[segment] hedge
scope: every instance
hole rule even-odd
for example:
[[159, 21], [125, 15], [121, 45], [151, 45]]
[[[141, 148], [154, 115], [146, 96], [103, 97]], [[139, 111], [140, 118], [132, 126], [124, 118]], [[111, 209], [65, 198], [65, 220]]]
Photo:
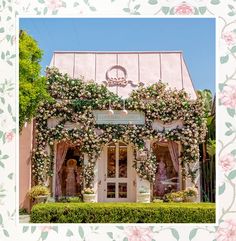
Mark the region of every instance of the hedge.
[[211, 203], [137, 203], [46, 203], [44, 204], [38, 204], [34, 206], [31, 211], [31, 222], [34, 223], [215, 223], [215, 204]]

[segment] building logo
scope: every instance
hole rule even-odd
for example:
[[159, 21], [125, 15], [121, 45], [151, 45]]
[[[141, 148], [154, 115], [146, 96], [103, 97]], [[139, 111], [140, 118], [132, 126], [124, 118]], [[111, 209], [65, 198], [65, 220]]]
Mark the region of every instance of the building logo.
[[126, 87], [129, 83], [132, 87], [136, 87], [139, 85], [134, 84], [132, 81], [127, 79], [127, 71], [124, 67], [119, 65], [114, 65], [116, 66], [113, 66], [106, 71], [106, 81], [104, 81], [102, 82], [106, 85], [104, 86], [113, 87], [115, 86], [120, 87]]

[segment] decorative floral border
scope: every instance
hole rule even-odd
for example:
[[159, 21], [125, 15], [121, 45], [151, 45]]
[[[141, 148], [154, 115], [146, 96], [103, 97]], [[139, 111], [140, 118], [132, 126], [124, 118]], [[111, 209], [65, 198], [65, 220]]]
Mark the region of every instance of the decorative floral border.
[[[184, 1], [174, 0], [106, 0], [101, 1], [91, 0], [75, 0], [71, 1], [53, 0], [0, 0], [0, 115], [0, 240], [75, 240], [120, 240], [126, 241], [145, 240], [218, 240], [235, 240], [236, 218], [235, 220], [236, 206], [235, 200], [236, 194], [236, 127], [235, 123], [236, 109], [236, 57], [236, 13], [235, 0], [188, 0]], [[69, 14], [77, 17], [116, 15], [127, 17], [131, 15], [144, 15], [152, 17], [173, 16], [193, 16], [216, 17], [218, 31], [217, 42], [219, 69], [219, 79], [217, 85], [217, 113], [221, 113], [219, 119], [217, 115], [218, 148], [218, 178], [219, 186], [218, 194], [219, 226], [191, 225], [152, 226], [140, 225], [129, 226], [125, 225], [89, 225], [27, 226], [17, 225], [16, 195], [17, 175], [15, 171], [17, 153], [11, 151], [16, 148], [18, 139], [16, 128], [16, 102], [17, 94], [16, 71], [17, 67], [16, 54], [16, 17], [22, 15], [28, 15], [49, 16], [54, 15], [61, 16]]]

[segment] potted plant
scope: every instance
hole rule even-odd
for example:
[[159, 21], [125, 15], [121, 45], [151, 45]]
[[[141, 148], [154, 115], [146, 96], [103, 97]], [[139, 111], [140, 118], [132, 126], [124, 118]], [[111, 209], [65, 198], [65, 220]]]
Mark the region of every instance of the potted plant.
[[83, 201], [89, 203], [97, 202], [96, 201], [96, 196], [94, 190], [91, 188], [86, 188], [82, 191], [83, 197]]
[[177, 192], [173, 192], [166, 194], [166, 199], [171, 202], [182, 202], [184, 199], [184, 195], [183, 191], [179, 191]]
[[190, 187], [185, 190], [184, 191], [184, 200], [187, 202], [195, 202], [196, 200], [196, 198], [198, 194], [198, 190], [194, 187]]
[[141, 186], [138, 191], [137, 198], [137, 202], [142, 203], [150, 203], [150, 192], [145, 187]]
[[33, 186], [28, 193], [28, 194], [31, 200], [32, 199], [35, 203], [39, 203], [46, 202], [48, 197], [50, 194], [49, 189], [45, 186], [39, 185], [35, 185], [37, 186]]

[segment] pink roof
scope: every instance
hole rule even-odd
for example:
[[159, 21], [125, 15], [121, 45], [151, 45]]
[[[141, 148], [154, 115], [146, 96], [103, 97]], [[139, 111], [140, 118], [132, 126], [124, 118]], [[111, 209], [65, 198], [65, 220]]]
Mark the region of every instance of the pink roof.
[[128, 97], [129, 93], [136, 87], [134, 86], [142, 82], [146, 86], [155, 83], [160, 80], [168, 84], [171, 88], [184, 89], [190, 95], [192, 99], [196, 98], [194, 87], [181, 51], [165, 52], [167, 51], [159, 52], [81, 52], [73, 51], [69, 52], [59, 51], [54, 53], [50, 66], [56, 66], [62, 73], [66, 73], [73, 78], [78, 78], [83, 76], [85, 80], [93, 80], [99, 83], [106, 83], [108, 77], [112, 79], [115, 78], [120, 78], [124, 77], [127, 81], [133, 83], [122, 87], [107, 87], [112, 91], [123, 97]]

